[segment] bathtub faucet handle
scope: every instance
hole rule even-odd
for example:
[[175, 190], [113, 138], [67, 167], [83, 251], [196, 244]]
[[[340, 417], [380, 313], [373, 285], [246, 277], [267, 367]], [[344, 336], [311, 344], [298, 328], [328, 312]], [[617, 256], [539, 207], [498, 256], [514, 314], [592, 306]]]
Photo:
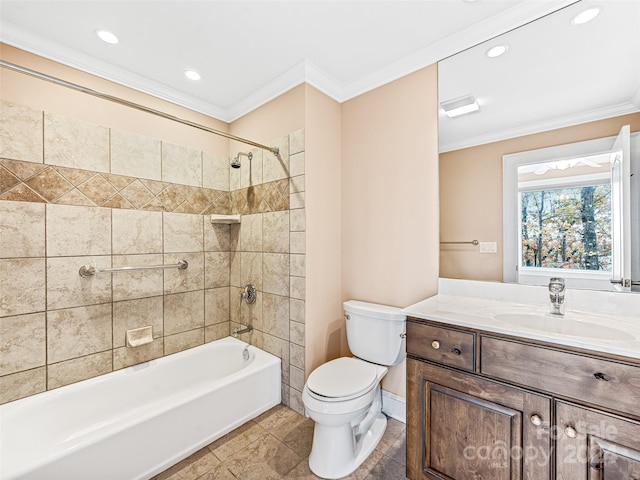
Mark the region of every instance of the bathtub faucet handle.
[[254, 285], [250, 284], [247, 284], [241, 294], [240, 304], [241, 302], [241, 305], [243, 300], [246, 300], [247, 304], [253, 304], [256, 302], [257, 296], [257, 291]]

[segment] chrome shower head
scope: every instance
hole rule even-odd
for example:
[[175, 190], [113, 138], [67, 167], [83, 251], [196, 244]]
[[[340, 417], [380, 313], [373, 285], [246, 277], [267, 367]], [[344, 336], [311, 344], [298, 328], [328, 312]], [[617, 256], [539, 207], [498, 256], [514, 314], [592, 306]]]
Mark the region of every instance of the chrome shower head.
[[245, 156], [250, 160], [252, 160], [253, 156], [252, 152], [240, 152], [235, 156], [230, 164], [231, 167], [236, 169], [240, 168], [241, 164], [239, 160], [240, 156]]

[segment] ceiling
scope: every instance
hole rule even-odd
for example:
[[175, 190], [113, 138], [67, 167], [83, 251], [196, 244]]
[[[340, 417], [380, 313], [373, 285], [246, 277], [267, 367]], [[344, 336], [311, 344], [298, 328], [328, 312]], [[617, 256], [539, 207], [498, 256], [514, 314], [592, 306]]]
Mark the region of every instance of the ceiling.
[[[519, 136], [640, 111], [640, 0], [583, 0], [550, 15], [446, 59], [439, 64], [439, 101], [456, 98], [471, 93], [477, 98], [480, 108], [478, 112], [450, 119], [441, 110], [439, 122], [439, 148], [443, 152]], [[581, 25], [572, 25], [571, 20], [576, 14], [594, 6], [602, 7], [600, 14], [591, 22]], [[484, 54], [489, 48], [499, 44], [508, 46], [507, 53], [497, 58], [489, 58]]]
[[[5, 43], [193, 109], [227, 122], [232, 121], [302, 82], [307, 82], [338, 101], [342, 102], [572, 3], [577, 0], [446, 0], [378, 1], [366, 0], [332, 1], [206, 0], [194, 1], [114, 0], [68, 1], [0, 0], [0, 41]], [[116, 45], [105, 44], [94, 33], [94, 29], [106, 29], [116, 34], [121, 41]], [[193, 68], [203, 76], [199, 81], [187, 80], [182, 73]]]

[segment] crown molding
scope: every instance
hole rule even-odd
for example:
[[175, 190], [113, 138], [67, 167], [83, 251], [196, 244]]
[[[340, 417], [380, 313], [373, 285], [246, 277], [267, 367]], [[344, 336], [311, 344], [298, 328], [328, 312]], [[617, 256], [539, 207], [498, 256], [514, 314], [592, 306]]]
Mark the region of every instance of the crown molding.
[[0, 42], [84, 72], [113, 82], [135, 90], [215, 118], [224, 121], [227, 114], [226, 110], [216, 105], [204, 101], [196, 97], [185, 94], [154, 80], [89, 56], [23, 31], [12, 24], [5, 21], [0, 21]]
[[550, 119], [549, 121], [538, 122], [513, 128], [496, 131], [486, 134], [471, 137], [467, 137], [462, 140], [439, 145], [439, 153], [444, 153], [514, 138], [548, 131], [582, 124], [605, 119], [639, 112], [640, 108], [632, 103], [623, 103], [573, 115]]
[[346, 101], [428, 66], [456, 53], [574, 3], [579, 0], [542, 0], [534, 2], [523, 1], [498, 15], [485, 20], [436, 42], [403, 59], [348, 85], [343, 85], [307, 59], [255, 91], [229, 108], [222, 107], [183, 93], [154, 80], [115, 66], [30, 34], [7, 22], [0, 21], [0, 41], [7, 44], [65, 65], [210, 116], [222, 121], [230, 123], [302, 83], [308, 83], [339, 103]]

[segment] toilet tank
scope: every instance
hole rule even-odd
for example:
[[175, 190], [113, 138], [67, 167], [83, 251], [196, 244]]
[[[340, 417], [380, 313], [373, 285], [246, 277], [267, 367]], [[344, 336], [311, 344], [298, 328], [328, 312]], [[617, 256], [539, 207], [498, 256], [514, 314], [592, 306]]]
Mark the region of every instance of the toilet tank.
[[350, 350], [357, 357], [367, 361], [381, 365], [397, 365], [405, 359], [405, 326], [406, 316], [402, 314], [400, 308], [352, 300], [342, 303], [345, 313], [347, 338]]

